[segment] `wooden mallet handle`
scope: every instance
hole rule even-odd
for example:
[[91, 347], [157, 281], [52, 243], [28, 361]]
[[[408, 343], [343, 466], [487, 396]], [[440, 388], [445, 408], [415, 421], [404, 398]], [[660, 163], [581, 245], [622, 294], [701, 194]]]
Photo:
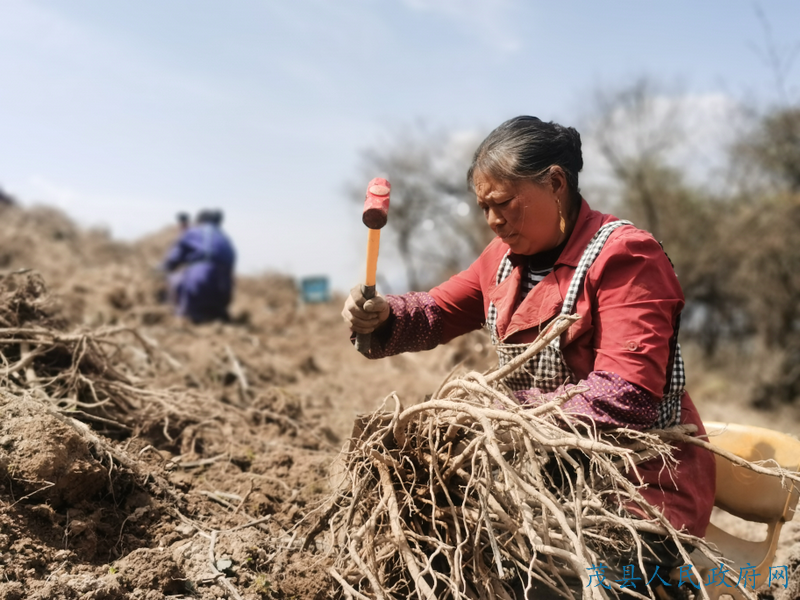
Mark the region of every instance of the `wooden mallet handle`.
[[[369, 230], [367, 248], [366, 274], [365, 281], [361, 289], [364, 299], [374, 298], [376, 291], [376, 281], [377, 263], [380, 241], [380, 229], [387, 223], [391, 187], [388, 181], [382, 178], [374, 178], [368, 184], [362, 220]], [[369, 353], [371, 342], [371, 334], [357, 334], [355, 346], [358, 351], [365, 355]]]

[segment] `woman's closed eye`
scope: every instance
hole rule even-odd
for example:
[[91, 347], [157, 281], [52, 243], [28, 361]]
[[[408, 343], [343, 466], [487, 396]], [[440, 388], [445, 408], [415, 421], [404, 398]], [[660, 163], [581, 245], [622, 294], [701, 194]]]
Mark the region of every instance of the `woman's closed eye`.
[[485, 213], [491, 209], [502, 208], [508, 205], [514, 198], [513, 196], [499, 201], [493, 201], [490, 203], [478, 203], [478, 208]]

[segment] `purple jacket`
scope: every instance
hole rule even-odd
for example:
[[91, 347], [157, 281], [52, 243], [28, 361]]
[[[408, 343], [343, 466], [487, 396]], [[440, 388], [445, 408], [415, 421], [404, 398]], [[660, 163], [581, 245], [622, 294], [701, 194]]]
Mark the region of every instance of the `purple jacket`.
[[203, 224], [188, 229], [168, 252], [163, 264], [163, 269], [173, 274], [169, 277], [170, 287], [170, 296], [176, 308], [176, 313], [197, 322], [228, 318], [227, 309], [232, 297], [235, 251], [228, 237], [216, 226], [209, 224]]

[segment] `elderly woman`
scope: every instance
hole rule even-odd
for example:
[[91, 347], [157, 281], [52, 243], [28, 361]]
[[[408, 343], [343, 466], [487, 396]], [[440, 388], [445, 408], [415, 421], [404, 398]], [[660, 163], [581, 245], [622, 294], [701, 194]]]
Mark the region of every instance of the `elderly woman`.
[[[583, 165], [580, 136], [576, 130], [523, 115], [503, 123], [480, 144], [466, 176], [488, 225], [497, 236], [469, 268], [430, 291], [364, 300], [356, 287], [344, 305], [343, 316], [355, 333], [372, 333], [370, 358], [429, 349], [485, 325], [497, 347], [501, 363], [508, 361], [515, 345], [532, 342], [545, 325], [560, 313], [582, 315], [576, 323], [528, 365], [505, 381], [522, 405], [537, 405], [578, 385], [584, 390], [563, 403], [563, 410], [578, 419], [591, 420], [599, 429], [620, 427], [642, 430], [690, 423], [705, 433], [698, 413], [684, 387], [684, 369], [677, 338], [684, 297], [673, 268], [659, 243], [650, 234], [629, 223], [591, 209], [579, 192], [578, 175]], [[677, 444], [674, 455], [680, 461], [676, 472], [668, 473], [659, 459], [640, 464], [638, 476], [643, 485], [642, 495], [676, 527], [698, 536], [704, 535], [713, 504], [715, 476], [714, 460], [710, 453], [692, 445]], [[651, 563], [661, 566], [660, 575], [683, 562], [666, 540], [657, 541]], [[636, 506], [628, 509], [643, 516]]]

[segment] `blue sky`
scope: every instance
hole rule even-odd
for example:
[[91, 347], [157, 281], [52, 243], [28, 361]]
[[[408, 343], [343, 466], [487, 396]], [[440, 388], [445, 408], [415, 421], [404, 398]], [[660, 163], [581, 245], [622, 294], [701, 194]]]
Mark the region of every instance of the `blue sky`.
[[[509, 117], [527, 113], [577, 126], [591, 108], [593, 91], [621, 86], [644, 74], [669, 85], [691, 106], [777, 102], [774, 74], [764, 59], [765, 31], [753, 2], [734, 0], [685, 1], [389, 0], [185, 0], [0, 0], [0, 186], [24, 202], [58, 205], [83, 224], [107, 226], [117, 236], [130, 239], [169, 224], [177, 211], [219, 206], [226, 210], [226, 227], [238, 247], [243, 272], [277, 270], [299, 276], [327, 273], [335, 287], [345, 290], [360, 280], [366, 234], [360, 222], [360, 207], [346, 199], [346, 186], [357, 181], [360, 150], [417, 121], [452, 131], [487, 131]], [[800, 44], [800, 1], [761, 2], [776, 50], [787, 58]], [[797, 102], [800, 59], [787, 70], [786, 90]], [[388, 259], [383, 269], [400, 269]]]

